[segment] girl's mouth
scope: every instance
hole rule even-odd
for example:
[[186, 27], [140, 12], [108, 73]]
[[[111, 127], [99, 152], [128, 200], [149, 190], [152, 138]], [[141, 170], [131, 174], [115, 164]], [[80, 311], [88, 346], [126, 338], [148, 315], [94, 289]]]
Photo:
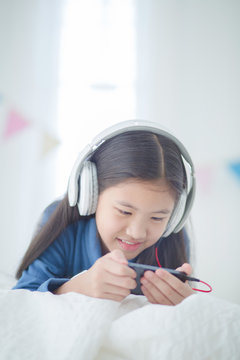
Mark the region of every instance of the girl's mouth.
[[138, 249], [142, 244], [141, 242], [132, 242], [122, 239], [117, 238], [117, 240], [121, 248], [126, 251], [134, 251]]

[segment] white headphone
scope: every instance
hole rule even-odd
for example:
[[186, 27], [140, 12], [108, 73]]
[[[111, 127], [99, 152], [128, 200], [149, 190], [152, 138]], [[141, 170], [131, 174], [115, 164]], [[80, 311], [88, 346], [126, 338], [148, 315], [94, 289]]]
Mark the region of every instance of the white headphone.
[[182, 229], [188, 217], [194, 201], [196, 187], [195, 183], [194, 166], [190, 156], [183, 144], [174, 136], [162, 128], [159, 124], [147, 121], [139, 120], [130, 120], [128, 121], [120, 122], [106, 129], [94, 138], [91, 143], [84, 148], [79, 155], [76, 161], [70, 176], [68, 186], [68, 193], [69, 205], [72, 206], [78, 205], [79, 213], [84, 216], [93, 214], [96, 212], [98, 197], [98, 184], [96, 164], [89, 160], [96, 150], [107, 140], [119, 134], [131, 131], [147, 131], [164, 136], [173, 141], [180, 151], [187, 177], [187, 188], [181, 195], [175, 207], [168, 224], [167, 228], [162, 237], [167, 237], [173, 232], [177, 232]]

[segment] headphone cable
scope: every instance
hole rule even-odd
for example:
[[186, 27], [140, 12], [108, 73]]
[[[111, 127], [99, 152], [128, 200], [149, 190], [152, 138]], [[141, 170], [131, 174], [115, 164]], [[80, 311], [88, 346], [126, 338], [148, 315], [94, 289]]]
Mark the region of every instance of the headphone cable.
[[[195, 288], [193, 288], [191, 289], [195, 291], [207, 293], [212, 292], [212, 286], [207, 283], [201, 280], [197, 279], [193, 280], [201, 283], [207, 286], [208, 288], [208, 290], [206, 290]], [[162, 268], [162, 266], [159, 260], [158, 253], [158, 249], [156, 245], [155, 250], [155, 256], [157, 263], [160, 268]]]

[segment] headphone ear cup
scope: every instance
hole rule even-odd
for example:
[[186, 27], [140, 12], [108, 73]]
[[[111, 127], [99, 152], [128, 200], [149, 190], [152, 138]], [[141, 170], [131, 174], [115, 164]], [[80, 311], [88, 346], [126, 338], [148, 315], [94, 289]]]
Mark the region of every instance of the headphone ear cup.
[[97, 203], [98, 199], [98, 188], [97, 171], [95, 163], [86, 160], [82, 168], [79, 181], [80, 185], [80, 191], [77, 206], [78, 204], [79, 214], [85, 216], [93, 214], [96, 212]]
[[[173, 232], [180, 222], [184, 214], [186, 205], [187, 198], [187, 194], [185, 190], [181, 195], [174, 209], [169, 221], [166, 229], [163, 235], [163, 237], [167, 237], [168, 236]], [[176, 230], [179, 231], [180, 231], [180, 229]]]

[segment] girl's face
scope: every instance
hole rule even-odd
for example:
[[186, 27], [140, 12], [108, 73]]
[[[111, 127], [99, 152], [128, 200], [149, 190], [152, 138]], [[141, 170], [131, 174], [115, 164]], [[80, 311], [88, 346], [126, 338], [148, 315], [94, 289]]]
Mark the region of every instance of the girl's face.
[[137, 181], [133, 179], [121, 183], [105, 190], [100, 194], [96, 212], [96, 222], [98, 231], [101, 238], [103, 252], [104, 254], [115, 249], [120, 249], [125, 255], [128, 260], [134, 258], [144, 250], [156, 243], [164, 232], [174, 207], [175, 201], [175, 194], [166, 181], [162, 179], [155, 181]]

